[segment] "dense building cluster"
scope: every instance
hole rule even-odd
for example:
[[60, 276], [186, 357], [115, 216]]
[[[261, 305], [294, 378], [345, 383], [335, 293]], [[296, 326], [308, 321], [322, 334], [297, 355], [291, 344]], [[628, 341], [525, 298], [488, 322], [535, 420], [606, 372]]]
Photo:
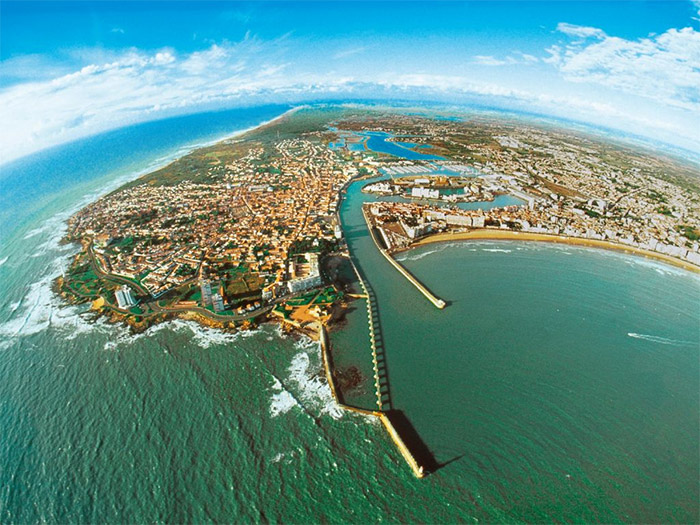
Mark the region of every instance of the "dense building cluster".
[[[341, 190], [351, 179], [362, 176], [384, 175], [364, 190], [379, 195], [392, 195], [393, 201], [370, 204], [369, 214], [390, 250], [407, 247], [415, 240], [435, 232], [490, 228], [608, 241], [662, 253], [699, 265], [700, 204], [696, 169], [679, 161], [542, 127], [484, 119], [459, 121], [386, 113], [344, 111], [334, 122], [310, 113], [297, 121], [295, 116], [280, 126], [250, 136], [201, 149], [96, 201], [71, 218], [68, 239], [82, 242], [88, 255], [102, 273], [126, 279], [156, 299], [171, 290], [187, 290], [173, 300], [209, 307], [214, 313], [230, 308], [252, 308], [322, 284], [318, 253], [336, 248], [341, 234], [337, 213]], [[430, 160], [408, 160], [363, 149], [363, 131], [389, 131], [394, 139], [407, 135], [420, 151], [430, 151]], [[505, 194], [519, 204], [486, 210], [473, 208], [472, 202], [491, 201]], [[119, 304], [132, 305], [135, 300], [120, 296]], [[244, 296], [249, 304], [233, 300]]]
[[[333, 242], [339, 235], [336, 214], [340, 188], [364, 166], [360, 153], [343, 158], [324, 144], [300, 138], [275, 142], [273, 155], [266, 155], [262, 147], [254, 147], [232, 164], [210, 164], [205, 168], [212, 179], [206, 183], [180, 182], [174, 186], [141, 184], [129, 187], [99, 200], [77, 214], [71, 221], [71, 237], [92, 240], [96, 257], [107, 272], [139, 280], [155, 297], [190, 280], [215, 274], [222, 264], [241, 266], [274, 282], [299, 279], [290, 270], [290, 249], [295, 242], [307, 242], [313, 250], [322, 242]], [[299, 282], [290, 282], [289, 291], [298, 291]]]

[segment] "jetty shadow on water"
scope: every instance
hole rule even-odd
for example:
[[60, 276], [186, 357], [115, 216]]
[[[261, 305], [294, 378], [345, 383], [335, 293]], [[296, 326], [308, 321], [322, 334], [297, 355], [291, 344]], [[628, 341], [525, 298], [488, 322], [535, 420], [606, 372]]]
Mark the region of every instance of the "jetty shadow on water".
[[386, 357], [381, 325], [380, 312], [374, 292], [371, 285], [367, 284], [368, 304], [374, 327], [375, 342], [374, 340], [377, 361], [377, 365], [379, 376], [380, 391], [382, 400], [383, 408], [391, 410], [393, 408], [389, 384], [389, 372]]
[[414, 458], [417, 464], [423, 467], [425, 473], [433, 473], [444, 466], [460, 458], [458, 457], [440, 465], [433, 454], [418, 433], [413, 425], [403, 411], [393, 409], [386, 412], [386, 415], [390, 420], [393, 426]]
[[[364, 290], [367, 296], [368, 320], [370, 324], [370, 332], [374, 334], [373, 350], [376, 355], [379, 389], [383, 410], [392, 410], [392, 402], [389, 381], [389, 374], [381, 325], [380, 311], [375, 293], [371, 285], [368, 281], [365, 273], [359, 261], [351, 254], [352, 259], [358, 274], [364, 285]], [[365, 235], [368, 235], [365, 229]]]

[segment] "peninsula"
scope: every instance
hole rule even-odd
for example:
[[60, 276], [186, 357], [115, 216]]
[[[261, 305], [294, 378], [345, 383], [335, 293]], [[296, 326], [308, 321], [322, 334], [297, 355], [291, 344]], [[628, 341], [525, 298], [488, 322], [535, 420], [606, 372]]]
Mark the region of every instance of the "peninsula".
[[[134, 180], [77, 212], [70, 220], [66, 240], [82, 246], [68, 272], [55, 283], [61, 294], [72, 302], [91, 302], [95, 311], [139, 330], [176, 315], [226, 329], [244, 328], [269, 319], [315, 335], [321, 325], [342, 317], [343, 307], [352, 298], [339, 276], [350, 263], [337, 209], [345, 187], [356, 179], [370, 179], [363, 191], [376, 195], [376, 202], [365, 204], [367, 221], [388, 255], [424, 242], [479, 238], [510, 238], [582, 243], [599, 247], [614, 247], [653, 257], [696, 271], [700, 262], [700, 180], [696, 166], [670, 157], [547, 126], [490, 117], [446, 118], [438, 113], [332, 107], [302, 109], [237, 137], [195, 151], [161, 169]], [[434, 297], [438, 308], [446, 304]]]

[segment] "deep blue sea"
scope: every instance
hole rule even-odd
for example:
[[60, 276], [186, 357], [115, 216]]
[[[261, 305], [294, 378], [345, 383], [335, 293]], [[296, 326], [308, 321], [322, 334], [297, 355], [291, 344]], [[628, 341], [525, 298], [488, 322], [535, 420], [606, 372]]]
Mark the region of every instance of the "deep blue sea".
[[[317, 344], [285, 336], [271, 326], [246, 334], [227, 334], [182, 321], [164, 323], [136, 337], [120, 326], [89, 322], [80, 308], [64, 306], [50, 291], [50, 283], [65, 268], [75, 247], [59, 244], [66, 218], [79, 207], [130, 178], [162, 164], [193, 147], [271, 119], [289, 108], [270, 107], [178, 118], [124, 129], [49, 151], [0, 168], [0, 522], [13, 523], [277, 521], [369, 522], [568, 521], [697, 522], [700, 419], [700, 278], [653, 261], [611, 252], [522, 242], [475, 242], [427, 246], [402, 255], [403, 263], [451, 306], [438, 312], [377, 253], [359, 216], [360, 184], [350, 186], [341, 213], [348, 241], [378, 298], [393, 408], [402, 410], [443, 467], [422, 481], [415, 479], [381, 426], [363, 417], [341, 412], [334, 404], [324, 379]], [[366, 370], [369, 354], [365, 306], [355, 301], [346, 326], [333, 334], [334, 352], [341, 366]], [[361, 405], [372, 388], [367, 372], [354, 400]]]

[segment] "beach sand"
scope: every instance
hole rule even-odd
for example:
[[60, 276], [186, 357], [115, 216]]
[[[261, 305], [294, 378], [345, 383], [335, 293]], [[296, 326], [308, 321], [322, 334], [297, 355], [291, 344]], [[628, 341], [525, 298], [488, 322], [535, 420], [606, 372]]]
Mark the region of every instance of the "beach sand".
[[466, 232], [448, 233], [440, 233], [428, 236], [412, 244], [408, 249], [429, 244], [444, 242], [478, 240], [513, 240], [547, 242], [593, 247], [620, 251], [650, 258], [696, 273], [700, 273], [700, 267], [688, 262], [661, 253], [607, 241], [525, 232], [517, 232], [508, 230], [480, 229]]

